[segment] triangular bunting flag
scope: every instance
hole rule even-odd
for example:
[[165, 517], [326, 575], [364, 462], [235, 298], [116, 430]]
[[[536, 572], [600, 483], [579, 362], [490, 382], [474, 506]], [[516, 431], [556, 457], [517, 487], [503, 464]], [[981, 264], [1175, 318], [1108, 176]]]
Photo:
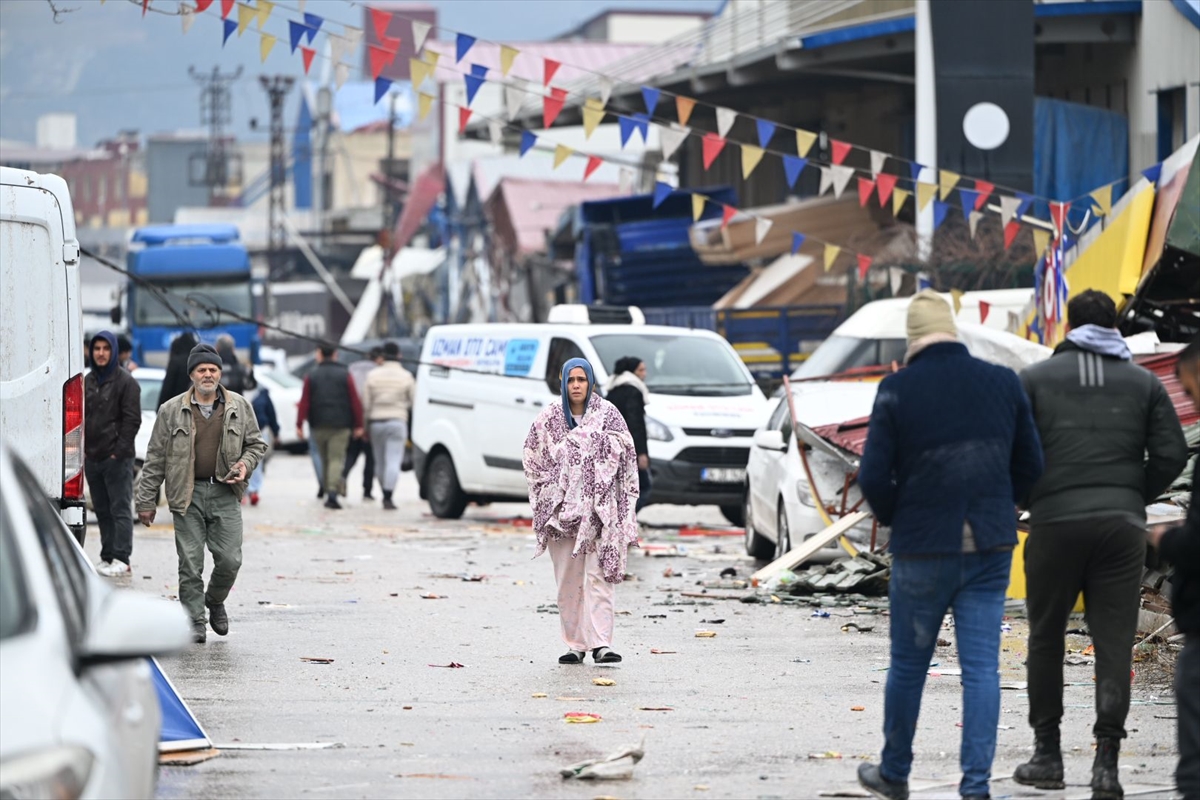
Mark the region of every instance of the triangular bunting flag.
[[718, 134], [721, 138], [725, 138], [736, 120], [737, 113], [731, 109], [723, 107], [716, 107], [716, 114]]
[[543, 127], [547, 128], [551, 127], [564, 107], [567, 94], [567, 90], [553, 87], [551, 87], [551, 95], [544, 98], [543, 105]]
[[706, 197], [702, 194], [694, 193], [692, 196], [692, 214], [694, 222], [699, 221], [703, 213], [706, 201]]
[[891, 291], [893, 297], [898, 296], [903, 284], [905, 272], [902, 268], [896, 267], [889, 267], [888, 271], [889, 275], [889, 284]]
[[586, 181], [601, 165], [603, 163], [601, 159], [595, 156], [589, 156], [584, 173], [584, 180]]
[[305, 26], [300, 22], [293, 20], [289, 20], [289, 35], [291, 51], [294, 54], [301, 40], [304, 36], [305, 30]]
[[763, 217], [758, 217], [755, 223], [755, 244], [760, 246], [774, 223], [770, 219]]
[[637, 127], [636, 121], [629, 117], [619, 116], [618, 121], [621, 145], [622, 149], [625, 148], [634, 131]]
[[840, 166], [847, 156], [851, 149], [852, 145], [848, 143], [831, 139], [830, 143], [832, 155], [832, 163]]
[[983, 213], [972, 209], [968, 214], [968, 221], [971, 238], [975, 239], [979, 222], [983, 217]]
[[939, 170], [939, 179], [940, 199], [944, 201], [962, 177], [958, 174], [947, 170]]
[[872, 176], [877, 177], [882, 171], [886, 162], [887, 154], [876, 150], [870, 150], [870, 159]]
[[951, 289], [950, 293], [952, 297], [952, 304], [954, 312], [956, 316], [961, 312], [961, 303], [964, 292], [958, 289]]
[[311, 44], [323, 24], [324, 18], [314, 14], [305, 12], [303, 15], [306, 28], [306, 35], [307, 41]]
[[757, 119], [756, 124], [759, 146], [763, 148], [766, 148], [776, 132], [776, 125], [763, 119]]
[[196, 15], [190, 8], [183, 6], [183, 12], [181, 16], [181, 21], [183, 32], [186, 35], [194, 23]]
[[650, 87], [642, 87], [641, 90], [643, 96], [646, 112], [652, 115], [654, 112], [659, 101], [661, 93], [659, 89]]
[[980, 324], [984, 324], [990, 312], [990, 305], [987, 301], [980, 300], [978, 304], [980, 319]]
[[1020, 192], [1016, 192], [1015, 195], [1020, 200], [1020, 204], [1017, 209], [1015, 216], [1019, 217], [1025, 214], [1026, 212], [1032, 204], [1034, 199], [1032, 195], [1027, 194]]
[[257, 10], [247, 4], [239, 3], [238, 6], [237, 35], [242, 36], [251, 22], [257, 18]]
[[724, 229], [737, 213], [737, 209], [733, 206], [729, 205], [722, 205], [722, 220], [721, 227]]
[[797, 181], [807, 162], [808, 159], [787, 155], [782, 156], [787, 184], [790, 188], [794, 188]]
[[1162, 164], [1158, 163], [1149, 167], [1142, 171], [1142, 175], [1153, 185], [1156, 186], [1161, 175], [1162, 168]]
[[932, 282], [929, 275], [924, 271], [916, 273], [916, 288], [917, 292], [923, 291], [925, 289], [932, 288]]
[[342, 63], [334, 65], [334, 75], [337, 89], [341, 89], [348, 80], [350, 75], [350, 70], [349, 65]]
[[481, 76], [467, 74], [463, 76], [466, 88], [467, 106], [471, 105], [479, 89], [486, 81]]
[[1005, 226], [1003, 231], [1004, 237], [1004, 246], [1005, 250], [1009, 249], [1021, 228], [1020, 224], [1014, 221]]
[[798, 253], [802, 246], [805, 240], [805, 235], [797, 232], [792, 232], [792, 244], [791, 253], [794, 255]]
[[852, 167], [834, 165], [830, 167], [833, 177], [833, 182], [835, 197], [840, 198], [847, 186], [851, 178], [854, 177], [855, 171]]
[[144, 18], [149, 8], [150, 0], [142, 0], [142, 15]]
[[505, 101], [507, 116], [510, 121], [514, 120], [519, 114], [523, 104], [524, 96], [524, 92], [518, 87], [507, 84], [504, 88]]
[[[390, 79], [378, 76], [375, 80], [375, 97], [374, 102], [377, 104], [388, 92], [392, 84]], [[313, 52], [307, 48], [300, 48], [305, 52]]]
[[556, 169], [560, 167], [573, 153], [572, 149], [559, 143], [555, 148], [553, 168]]
[[398, 37], [385, 37], [381, 38], [379, 46], [389, 53], [389, 63], [393, 63], [399, 50], [401, 39]]
[[223, 22], [223, 47], [230, 37], [237, 29], [237, 24], [234, 20], [226, 19]]
[[869, 198], [875, 188], [875, 183], [869, 179], [860, 176], [857, 180], [859, 202], [861, 207], [865, 207]]
[[673, 192], [673, 187], [661, 181], [656, 183], [653, 194], [652, 208], [656, 208], [664, 202], [667, 197]]
[[505, 45], [501, 45], [500, 55], [501, 61], [502, 75], [507, 77], [512, 68], [515, 59], [519, 54], [519, 50], [510, 46]]
[[235, 4], [235, 0], [221, 0], [221, 15], [222, 19], [228, 18]]
[[934, 229], [936, 230], [943, 222], [948, 212], [949, 208], [948, 204], [939, 200], [934, 200]]
[[614, 86], [612, 79], [602, 75], [598, 80], [601, 100], [603, 105], [606, 107], [611, 97]]
[[315, 50], [307, 47], [301, 46], [300, 49], [302, 53], [302, 58], [304, 67], [304, 71], [306, 75], [309, 73], [315, 54]]
[[897, 176], [889, 173], [881, 173], [878, 174], [876, 182], [879, 202], [881, 208], [885, 206], [892, 194], [897, 181]]
[[801, 129], [796, 129], [797, 152], [802, 157], [807, 157], [812, 147], [817, 140], [818, 136], [817, 134]]
[[597, 98], [588, 98], [585, 102], [581, 110], [584, 130], [585, 132], [585, 139], [589, 139], [603, 119], [605, 112], [603, 106]]
[[678, 121], [680, 125], [686, 126], [694, 109], [696, 102], [695, 100], [687, 97], [677, 95], [675, 99], [677, 112]]
[[456, 35], [456, 63], [461, 61], [473, 46], [476, 41], [475, 37], [470, 36], [466, 34], [460, 33]]
[[521, 135], [521, 139], [519, 147], [519, 153], [522, 157], [532, 148], [536, 145], [537, 140], [537, 136], [530, 131], [524, 130]]
[[426, 93], [420, 92], [418, 96], [419, 119], [423, 121], [428, 115], [432, 107], [435, 97]]
[[915, 162], [910, 162], [909, 166], [911, 178], [914, 183], [919, 181], [921, 173], [925, 166]]
[[258, 0], [257, 5], [257, 21], [259, 30], [262, 30], [274, 7], [274, 3], [269, 0]]
[[420, 52], [424, 46], [432, 27], [430, 23], [420, 21], [415, 19], [411, 21], [411, 26], [414, 52]]
[[1107, 216], [1111, 213], [1112, 199], [1112, 184], [1095, 190], [1089, 195], [1096, 203], [1099, 208], [1099, 214], [1103, 216]]
[[715, 133], [710, 132], [705, 134], [702, 140], [702, 159], [705, 172], [709, 169], [726, 144], [726, 140]]
[[343, 31], [342, 36], [346, 39], [349, 44], [348, 52], [352, 53], [357, 49], [363, 38], [363, 32], [361, 28], [343, 24]]
[[892, 195], [892, 208], [894, 216], [898, 216], [908, 198], [911, 196], [911, 192], [896, 187]]
[[1009, 222], [1013, 220], [1018, 209], [1021, 204], [1021, 200], [1016, 197], [1001, 196], [999, 200], [1001, 215], [1001, 219], [1002, 227], [1007, 226]]
[[265, 62], [276, 42], [276, 37], [269, 34], [262, 34], [260, 41], [260, 58], [261, 62]]
[[1051, 237], [1050, 232], [1043, 229], [1034, 227], [1032, 232], [1035, 248], [1035, 256], [1040, 261], [1050, 243]]
[[635, 129], [640, 132], [644, 144], [648, 144], [649, 132], [649, 115], [645, 113], [636, 113], [631, 116], [635, 122]]
[[869, 272], [873, 259], [872, 257], [864, 254], [857, 254], [858, 276], [860, 282], [864, 280]]
[[490, 142], [495, 146], [499, 147], [503, 145], [504, 123], [498, 120], [490, 120], [487, 122]]
[[390, 63], [391, 57], [391, 53], [376, 45], [368, 45], [370, 67], [373, 79], [379, 79], [383, 69]]
[[833, 182], [833, 178], [831, 168], [826, 166], [820, 166], [820, 182], [818, 195], [823, 196], [828, 190], [832, 188]]
[[975, 207], [975, 202], [978, 196], [977, 192], [963, 188], [959, 188], [959, 195], [960, 203], [964, 218], [968, 218], [971, 212]]
[[918, 211], [924, 211], [935, 194], [937, 187], [932, 184], [918, 182], [916, 188]]
[[391, 12], [375, 8], [369, 8], [369, 11], [372, 23], [377, 39], [382, 40], [387, 34], [391, 22], [392, 16]]
[[411, 80], [414, 87], [419, 89], [431, 74], [431, 67], [425, 62], [417, 58], [410, 58], [410, 70]]
[[995, 191], [995, 185], [987, 181], [975, 179], [975, 191], [979, 193], [975, 205], [975, 210], [981, 210], [988, 198]]
[[340, 35], [329, 33], [327, 36], [330, 47], [330, 54], [331, 62], [335, 65], [342, 62], [345, 57], [350, 54], [350, 42]]
[[1064, 227], [1067, 211], [1067, 204], [1063, 202], [1050, 202], [1049, 207], [1051, 219], [1056, 229], [1058, 236], [1064, 235]]
[[762, 148], [746, 144], [741, 145], [742, 151], [742, 173], [744, 179], [748, 179], [762, 159], [764, 152]]
[[664, 160], [670, 159], [686, 139], [691, 131], [687, 128], [681, 128], [674, 125], [669, 126], [659, 126], [661, 147]]
[[829, 244], [824, 244], [824, 271], [828, 272], [836, 261], [841, 251], [840, 247]]
[[204, 13], [211, 6], [214, 0], [195, 0], [196, 4], [195, 13]]
[[548, 86], [560, 67], [561, 63], [552, 59], [544, 58], [543, 79], [543, 87]]

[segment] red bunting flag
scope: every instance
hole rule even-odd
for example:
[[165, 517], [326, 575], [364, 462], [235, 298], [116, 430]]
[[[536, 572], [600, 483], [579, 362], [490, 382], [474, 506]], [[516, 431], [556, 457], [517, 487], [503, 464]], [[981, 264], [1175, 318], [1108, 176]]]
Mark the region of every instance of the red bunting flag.
[[551, 87], [551, 95], [544, 98], [543, 119], [544, 124], [543, 127], [550, 128], [564, 107], [567, 94], [567, 90], [555, 87]]
[[979, 194], [975, 202], [974, 210], [981, 210], [988, 198], [995, 190], [995, 185], [987, 181], [975, 179], [975, 189]]
[[831, 139], [830, 143], [832, 151], [832, 160], [834, 165], [841, 165], [850, 151], [852, 145], [848, 143]]
[[384, 36], [380, 38], [380, 47], [390, 54], [389, 64], [394, 62], [400, 46], [401, 41], [400, 37], [390, 37]]
[[221, 15], [222, 19], [226, 19], [232, 11], [235, 4], [235, 0], [221, 0]]
[[150, 0], [142, 0], [142, 16], [145, 17], [149, 6]]
[[705, 134], [702, 140], [702, 153], [704, 169], [707, 171], [725, 146], [727, 140], [713, 132], [710, 132]]
[[897, 181], [897, 176], [889, 173], [880, 173], [876, 179], [878, 199], [881, 207], [885, 206], [892, 194]]
[[723, 205], [721, 226], [722, 228], [726, 227], [732, 218], [736, 215], [737, 211], [735, 207], [728, 205]]
[[370, 9], [372, 22], [376, 36], [381, 42], [385, 39], [391, 20], [392, 16], [391, 12], [373, 8]]
[[196, 4], [196, 12], [201, 13], [205, 12], [211, 5], [214, 0], [195, 0]]
[[979, 303], [980, 324], [984, 324], [986, 321], [990, 311], [990, 305], [988, 302], [980, 300]]
[[1067, 204], [1060, 202], [1050, 202], [1049, 206], [1051, 217], [1057, 232], [1058, 237], [1062, 235], [1064, 228], [1065, 220], [1067, 209]]
[[588, 159], [584, 174], [584, 180], [586, 181], [601, 165], [603, 163], [601, 159], [595, 156], [589, 156]]
[[373, 80], [379, 78], [385, 66], [392, 62], [392, 54], [377, 45], [368, 45], [370, 66]]
[[302, 53], [302, 57], [303, 61], [305, 74], [308, 75], [315, 54], [315, 50], [307, 47], [301, 46], [300, 49]]
[[562, 64], [560, 62], [546, 58], [544, 61], [544, 78], [543, 85], [547, 87]]
[[472, 114], [471, 108], [461, 107], [459, 109], [459, 134], [463, 135]]
[[857, 182], [860, 207], [865, 207], [871, 195], [875, 188], [875, 182], [866, 178], [858, 177]]
[[1011, 221], [1004, 227], [1004, 246], [1006, 250], [1011, 246], [1016, 236], [1020, 229], [1020, 224], [1015, 221]]
[[862, 254], [857, 254], [858, 272], [858, 277], [860, 281], [864, 280], [870, 269], [873, 259], [872, 257]]

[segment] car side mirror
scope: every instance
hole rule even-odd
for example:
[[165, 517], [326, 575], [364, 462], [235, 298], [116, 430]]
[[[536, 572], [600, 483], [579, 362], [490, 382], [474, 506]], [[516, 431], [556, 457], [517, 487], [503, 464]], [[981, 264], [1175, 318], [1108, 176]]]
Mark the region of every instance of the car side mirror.
[[753, 440], [756, 447], [763, 449], [783, 452], [787, 450], [787, 444], [784, 439], [782, 431], [776, 430], [764, 429], [756, 432]]
[[100, 595], [89, 616], [86, 638], [80, 656], [80, 664], [84, 666], [170, 654], [186, 647], [190, 641], [190, 630], [186, 614], [180, 605], [136, 591], [115, 589]]
[[120, 325], [122, 320], [122, 311], [120, 306], [115, 306], [110, 309], [110, 320], [115, 325]]

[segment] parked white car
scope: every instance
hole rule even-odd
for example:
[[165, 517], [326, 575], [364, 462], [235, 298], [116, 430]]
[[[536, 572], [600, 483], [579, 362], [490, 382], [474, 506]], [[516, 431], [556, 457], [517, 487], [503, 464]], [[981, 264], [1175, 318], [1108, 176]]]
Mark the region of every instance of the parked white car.
[[[303, 389], [303, 380], [285, 370], [265, 365], [255, 365], [254, 376], [260, 387], [268, 389], [280, 428], [280, 438], [272, 445], [277, 449], [295, 452], [303, 451], [307, 446], [307, 441], [297, 438], [295, 433], [298, 408]], [[255, 391], [247, 394], [252, 400]]]
[[0, 797], [153, 798], [159, 746], [160, 710], [147, 658], [181, 650], [190, 640], [190, 630], [180, 605], [138, 591], [115, 589], [96, 574], [29, 469], [5, 447], [0, 447], [0, 758]]
[[162, 384], [165, 377], [165, 369], [149, 367], [140, 367], [131, 373], [139, 384], [141, 390], [140, 401], [142, 416], [142, 423], [135, 440], [135, 465], [139, 470], [145, 459], [159, 405]]

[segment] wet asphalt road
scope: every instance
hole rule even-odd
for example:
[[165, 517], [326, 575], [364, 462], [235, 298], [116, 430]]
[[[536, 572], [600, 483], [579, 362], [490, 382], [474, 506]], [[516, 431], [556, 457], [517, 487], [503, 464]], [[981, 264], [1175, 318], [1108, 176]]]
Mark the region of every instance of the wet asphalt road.
[[[887, 656], [886, 617], [857, 618], [876, 627], [870, 633], [842, 633], [840, 617], [813, 618], [807, 606], [749, 605], [723, 599], [700, 605], [661, 605], [729, 566], [750, 573], [739, 536], [683, 540], [695, 557], [651, 558], [631, 550], [630, 570], [638, 579], [619, 586], [616, 648], [626, 659], [618, 666], [561, 666], [558, 616], [537, 609], [556, 600], [549, 557], [534, 560], [531, 531], [504, 521], [529, 511], [519, 504], [472, 508], [462, 521], [431, 519], [410, 473], [403, 476], [395, 513], [362, 501], [355, 472], [347, 510], [336, 512], [321, 508], [308, 458], [279, 455], [271, 461], [261, 506], [245, 508], [244, 567], [228, 603], [232, 630], [162, 664], [215, 743], [340, 743], [339, 749], [292, 752], [232, 751], [193, 767], [163, 767], [158, 792], [160, 798], [399, 797], [816, 797], [819, 792], [852, 788], [859, 759], [879, 753]], [[930, 677], [927, 683], [913, 776], [942, 786], [913, 797], [956, 797], [960, 694], [956, 677]], [[1125, 784], [1170, 784], [1174, 755], [1174, 709], [1168, 689], [1138, 684], [1122, 758]], [[155, 528], [136, 528], [131, 587], [173, 597], [176, 590], [175, 552], [167, 511], [161, 508]], [[1083, 786], [1091, 776], [1091, 668], [1067, 666], [1067, 712], [1068, 781]], [[631, 781], [594, 784], [562, 781], [558, 768], [635, 742], [644, 735], [646, 752]], [[995, 776], [1006, 777], [1030, 752], [1024, 692], [1004, 691]], [[715, 507], [654, 507], [641, 517], [652, 524], [722, 523]], [[1003, 680], [1022, 680], [1023, 622], [1016, 620], [1003, 654]], [[1088, 797], [1082, 786], [1064, 793], [1021, 792], [1009, 781], [995, 781], [992, 796]], [[574, 710], [599, 714], [598, 724], [567, 724], [563, 715]], [[942, 668], [956, 667], [952, 647], [941, 647], [937, 655]], [[91, 527], [87, 549], [95, 556], [98, 533]], [[660, 530], [650, 541], [681, 541]], [[615, 679], [614, 687], [591, 684], [599, 676]], [[464, 582], [459, 573], [484, 575], [480, 582]], [[717, 631], [715, 639], [695, 638], [701, 629]], [[331, 664], [308, 663], [305, 657], [332, 658]], [[663, 577], [666, 566], [684, 577]]]

